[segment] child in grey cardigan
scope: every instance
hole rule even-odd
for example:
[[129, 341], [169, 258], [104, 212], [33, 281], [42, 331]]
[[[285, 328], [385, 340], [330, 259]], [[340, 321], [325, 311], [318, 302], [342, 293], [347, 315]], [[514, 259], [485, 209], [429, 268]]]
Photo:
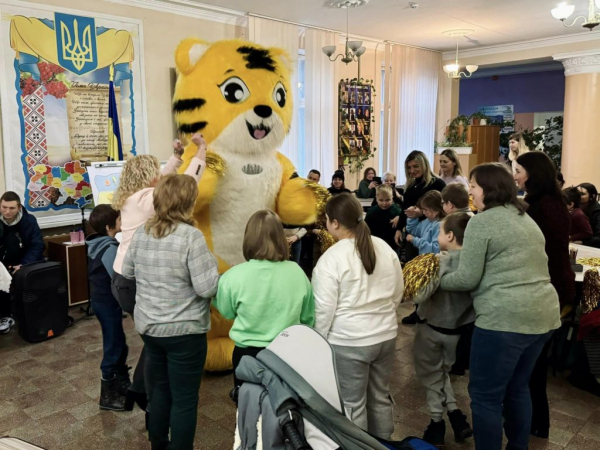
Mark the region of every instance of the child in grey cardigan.
[[[414, 348], [415, 368], [417, 376], [427, 391], [427, 403], [432, 419], [422, 438], [433, 445], [444, 445], [445, 425], [443, 414], [446, 409], [457, 442], [461, 442], [473, 433], [465, 415], [458, 409], [451, 384], [449, 374], [456, 357], [456, 349], [462, 330], [476, 320], [472, 300], [468, 292], [452, 292], [439, 289], [439, 276], [433, 279], [420, 296], [414, 297], [414, 302], [418, 305], [417, 313], [424, 322], [416, 325]], [[458, 266], [465, 228], [471, 216], [464, 213], [455, 213], [446, 217], [440, 224], [439, 239], [440, 249], [445, 252], [439, 254], [440, 268], [447, 272], [455, 271]]]

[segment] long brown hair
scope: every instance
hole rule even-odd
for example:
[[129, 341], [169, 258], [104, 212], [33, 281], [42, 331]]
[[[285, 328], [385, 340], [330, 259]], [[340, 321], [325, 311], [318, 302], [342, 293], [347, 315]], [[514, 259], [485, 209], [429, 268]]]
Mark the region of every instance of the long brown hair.
[[[450, 160], [454, 165], [453, 174], [452, 172], [452, 177], [464, 176], [462, 170], [461, 164], [457, 154], [454, 150], [450, 149], [446, 149], [441, 152], [440, 156], [444, 156]], [[440, 169], [439, 175], [442, 176], [442, 170]]]
[[439, 191], [434, 190], [426, 192], [418, 201], [417, 205], [420, 209], [427, 208], [434, 211], [438, 213], [438, 220], [442, 220], [446, 215], [443, 209], [442, 202], [442, 197]]
[[355, 197], [346, 193], [331, 197], [326, 206], [326, 213], [330, 222], [335, 220], [353, 234], [355, 238], [355, 246], [367, 274], [371, 275], [374, 271], [376, 264], [376, 256], [371, 237], [370, 229], [363, 219], [363, 210], [361, 205]]
[[526, 204], [517, 198], [518, 192], [514, 179], [509, 170], [504, 164], [496, 163], [486, 163], [475, 167], [471, 170], [469, 178], [475, 180], [477, 184], [482, 188], [484, 196], [485, 211], [498, 206], [514, 205], [519, 212], [519, 215], [523, 215], [526, 210]]
[[367, 180], [367, 176], [370, 171], [373, 171], [374, 175], [374, 177], [377, 176], [376, 171], [373, 167], [369, 167], [365, 169], [363, 175], [363, 180]]
[[174, 231], [179, 223], [183, 223], [194, 226], [195, 222], [192, 215], [198, 192], [197, 182], [194, 178], [188, 175], [169, 174], [161, 178], [156, 187], [153, 194], [153, 201], [155, 212], [155, 216], [148, 220], [145, 227], [146, 234], [151, 234], [158, 239], [166, 237]]
[[285, 261], [289, 260], [289, 247], [287, 243], [282, 223], [278, 215], [269, 210], [260, 210], [253, 214], [250, 218], [246, 226], [243, 242], [243, 253], [244, 257], [248, 262], [252, 259], [257, 260], [264, 260], [276, 262]]

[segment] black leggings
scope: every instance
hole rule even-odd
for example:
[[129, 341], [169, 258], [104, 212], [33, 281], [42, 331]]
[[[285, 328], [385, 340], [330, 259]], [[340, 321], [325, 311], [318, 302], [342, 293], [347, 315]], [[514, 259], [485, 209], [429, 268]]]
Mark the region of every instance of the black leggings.
[[232, 359], [234, 374], [234, 387], [240, 386], [244, 382], [235, 376], [235, 371], [239, 364], [243, 356], [249, 356], [256, 357], [257, 354], [264, 349], [263, 347], [259, 348], [260, 347], [248, 347], [246, 348], [235, 346], [233, 352]]

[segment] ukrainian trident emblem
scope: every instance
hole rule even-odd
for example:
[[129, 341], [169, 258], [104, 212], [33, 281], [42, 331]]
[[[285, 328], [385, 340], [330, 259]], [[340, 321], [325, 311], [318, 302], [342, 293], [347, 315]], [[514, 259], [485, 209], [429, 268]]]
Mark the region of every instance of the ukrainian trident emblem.
[[96, 69], [98, 64], [97, 57], [96, 29], [94, 19], [85, 17], [71, 15], [67, 14], [55, 13], [55, 30], [57, 45], [58, 60], [61, 66], [74, 73], [80, 75], [90, 72]]

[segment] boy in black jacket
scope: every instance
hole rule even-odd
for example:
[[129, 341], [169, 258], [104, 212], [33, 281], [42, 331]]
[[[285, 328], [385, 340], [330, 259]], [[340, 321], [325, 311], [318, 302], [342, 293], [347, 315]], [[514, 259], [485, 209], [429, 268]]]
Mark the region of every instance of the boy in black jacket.
[[386, 242], [392, 249], [397, 250], [399, 247], [395, 244], [394, 237], [396, 231], [391, 222], [394, 218], [399, 217], [402, 213], [401, 208], [393, 202], [393, 192], [391, 186], [383, 184], [377, 187], [376, 192], [376, 197], [377, 205], [370, 208], [367, 213], [365, 220], [373, 236], [380, 238]]
[[126, 362], [128, 351], [122, 321], [122, 310], [111, 292], [111, 281], [113, 274], [113, 265], [119, 243], [115, 238], [121, 227], [119, 212], [115, 211], [110, 205], [98, 205], [91, 213], [89, 220], [91, 226], [96, 233], [88, 237], [86, 241], [88, 252], [88, 268], [92, 307], [101, 325], [103, 340], [103, 357], [101, 365], [102, 379], [101, 384], [100, 409], [123, 411], [125, 407], [125, 395], [130, 384]]

